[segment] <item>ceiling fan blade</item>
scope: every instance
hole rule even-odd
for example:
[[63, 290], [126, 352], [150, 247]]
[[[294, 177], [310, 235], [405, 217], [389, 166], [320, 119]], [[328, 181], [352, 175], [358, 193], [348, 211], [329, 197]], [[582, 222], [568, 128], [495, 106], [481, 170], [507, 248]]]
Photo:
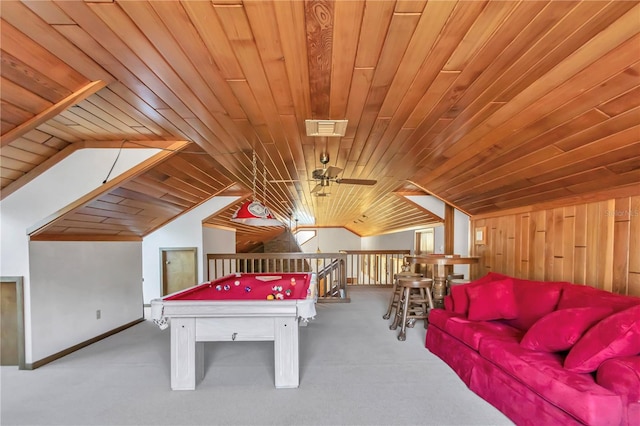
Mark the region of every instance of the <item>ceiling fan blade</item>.
[[372, 186], [370, 185], [374, 185], [378, 182], [375, 180], [359, 179], [339, 178], [335, 180], [336, 183], [343, 184], [365, 185]]
[[337, 167], [331, 166], [325, 170], [324, 175], [325, 176], [329, 178], [335, 178], [341, 171], [342, 173], [342, 169]]
[[315, 186], [311, 191], [311, 193], [314, 193], [319, 191], [323, 188], [322, 184], [319, 184]]

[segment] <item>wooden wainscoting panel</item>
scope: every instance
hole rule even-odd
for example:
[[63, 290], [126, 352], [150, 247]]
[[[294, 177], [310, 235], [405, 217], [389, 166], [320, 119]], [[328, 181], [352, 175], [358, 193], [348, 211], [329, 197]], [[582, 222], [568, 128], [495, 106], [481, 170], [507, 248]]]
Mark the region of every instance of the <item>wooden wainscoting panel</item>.
[[472, 217], [471, 229], [486, 225], [489, 235], [485, 245], [473, 244], [472, 255], [481, 257], [478, 267], [472, 269], [473, 278], [477, 278], [491, 271], [528, 279], [566, 281], [587, 285], [620, 294], [640, 295], [640, 195], [551, 208], [530, 206], [530, 211], [523, 213], [508, 213], [503, 216]]

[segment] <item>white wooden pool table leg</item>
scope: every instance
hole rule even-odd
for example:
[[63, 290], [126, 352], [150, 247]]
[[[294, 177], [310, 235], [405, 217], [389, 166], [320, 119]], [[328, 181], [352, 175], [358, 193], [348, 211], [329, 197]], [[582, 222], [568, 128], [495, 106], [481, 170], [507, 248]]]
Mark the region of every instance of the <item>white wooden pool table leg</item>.
[[171, 318], [171, 388], [174, 390], [194, 390], [196, 383], [196, 376], [203, 374], [203, 344], [199, 342], [196, 346], [195, 335], [195, 318]]
[[274, 327], [275, 383], [275, 388], [297, 388], [299, 385], [299, 338], [297, 318], [293, 317], [276, 317]]

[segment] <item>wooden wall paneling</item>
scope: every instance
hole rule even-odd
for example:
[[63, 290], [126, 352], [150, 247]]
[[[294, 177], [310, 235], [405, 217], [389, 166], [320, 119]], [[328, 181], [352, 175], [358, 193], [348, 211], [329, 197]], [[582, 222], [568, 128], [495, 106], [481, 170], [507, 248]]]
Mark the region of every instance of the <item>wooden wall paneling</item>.
[[562, 253], [563, 257], [561, 277], [560, 280], [565, 281], [574, 282], [575, 249], [575, 207], [572, 206], [562, 208], [563, 214], [563, 225], [561, 230], [562, 234]]
[[629, 268], [628, 289], [629, 295], [640, 296], [640, 195], [632, 196], [630, 202], [630, 208], [628, 213], [630, 218], [629, 225], [629, 234], [630, 238], [629, 243]]
[[[474, 244], [472, 253], [481, 256], [480, 264], [489, 266], [489, 270], [529, 279], [567, 281], [587, 285], [620, 294], [639, 294], [640, 260], [640, 205], [640, 196], [624, 196], [619, 198], [545, 209], [530, 205], [530, 212], [471, 218], [471, 228], [487, 225], [491, 230], [489, 243], [486, 248]], [[513, 229], [513, 242], [510, 242], [510, 229]]]
[[640, 195], [631, 196], [630, 204], [630, 208], [628, 213], [630, 218], [630, 235], [629, 250], [630, 254], [629, 259], [629, 273], [640, 274]]
[[614, 211], [605, 212], [605, 215], [614, 215], [613, 246], [613, 254], [612, 291], [616, 293], [628, 294], [629, 268], [630, 219], [630, 215], [625, 213], [631, 211], [631, 197], [620, 198], [615, 200]]
[[498, 223], [500, 218], [493, 218], [487, 221], [488, 240], [487, 244], [488, 244], [490, 250], [491, 264], [491, 269], [495, 271], [499, 270], [502, 266], [499, 257], [499, 247], [501, 246], [501, 242], [498, 238]]
[[520, 277], [522, 276], [522, 268], [524, 256], [523, 257], [522, 240], [522, 228], [523, 216], [519, 214], [513, 214], [513, 244], [512, 242], [513, 250], [513, 276]]
[[504, 256], [505, 260], [505, 270], [507, 275], [516, 276], [516, 269], [519, 262], [519, 258], [517, 255], [516, 232], [516, 215], [511, 215], [505, 218], [506, 222], [506, 233], [505, 252]]
[[545, 227], [546, 223], [546, 211], [537, 211], [531, 213], [530, 245], [529, 274], [528, 279], [544, 280], [545, 276], [545, 268], [546, 264], [545, 260], [546, 231]]
[[575, 246], [574, 255], [575, 259], [574, 270], [574, 282], [582, 284], [587, 284], [587, 228], [587, 205], [585, 204], [575, 206]]
[[598, 265], [600, 257], [603, 254], [599, 245], [599, 230], [598, 225], [600, 213], [598, 203], [592, 203], [587, 205], [587, 216], [586, 220], [587, 224], [586, 233], [586, 263], [587, 261], [585, 278], [587, 284], [598, 288], [602, 288], [598, 281]]
[[613, 210], [615, 213], [616, 202], [614, 198], [605, 202], [600, 202], [600, 223], [598, 227], [601, 231], [599, 244], [602, 252], [601, 257], [601, 262], [598, 273], [600, 282], [602, 282], [602, 288], [608, 291], [613, 291], [614, 252], [615, 224], [615, 214], [610, 214]]
[[475, 231], [477, 227], [483, 226], [487, 226], [487, 221], [491, 219], [481, 219], [471, 223], [472, 229], [472, 238], [471, 255], [479, 257], [479, 261], [476, 268], [471, 270], [477, 274], [473, 276], [474, 279], [478, 278], [482, 276], [491, 271], [490, 264], [490, 260], [487, 256], [486, 249], [486, 245], [482, 245], [476, 244], [475, 239]]
[[551, 244], [552, 267], [551, 280], [555, 281], [559, 281], [563, 280], [565, 255], [564, 251], [565, 245], [564, 240], [565, 236], [564, 231], [565, 226], [564, 219], [564, 208], [557, 208], [552, 210], [552, 229], [550, 234]]

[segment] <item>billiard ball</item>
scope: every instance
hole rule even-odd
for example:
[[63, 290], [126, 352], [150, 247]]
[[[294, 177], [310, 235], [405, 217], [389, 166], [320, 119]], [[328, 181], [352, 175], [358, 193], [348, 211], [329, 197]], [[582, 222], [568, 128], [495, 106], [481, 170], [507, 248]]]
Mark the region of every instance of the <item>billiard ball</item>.
[[249, 286], [245, 286], [244, 290], [248, 293], [249, 292], [251, 292], [251, 287]]
[[281, 293], [277, 293], [275, 296], [275, 298], [279, 300], [283, 300], [284, 298], [283, 294]]
[[274, 300], [275, 296], [272, 294], [268, 294], [266, 297], [267, 300]]
[[230, 285], [226, 284], [227, 285], [223, 285], [225, 286], [223, 287], [225, 291], [231, 290], [229, 289], [231, 288]]
[[221, 291], [222, 290], [222, 286], [220, 285], [216, 285], [216, 287], [215, 287], [217, 291]]
[[240, 281], [238, 280], [237, 279], [234, 283], [235, 286], [239, 286], [240, 285]]
[[291, 286], [295, 286], [296, 285], [296, 281], [295, 278], [291, 278], [290, 282]]
[[285, 291], [285, 295], [287, 296], [291, 296], [292, 291], [290, 290], [292, 289], [288, 289]]

